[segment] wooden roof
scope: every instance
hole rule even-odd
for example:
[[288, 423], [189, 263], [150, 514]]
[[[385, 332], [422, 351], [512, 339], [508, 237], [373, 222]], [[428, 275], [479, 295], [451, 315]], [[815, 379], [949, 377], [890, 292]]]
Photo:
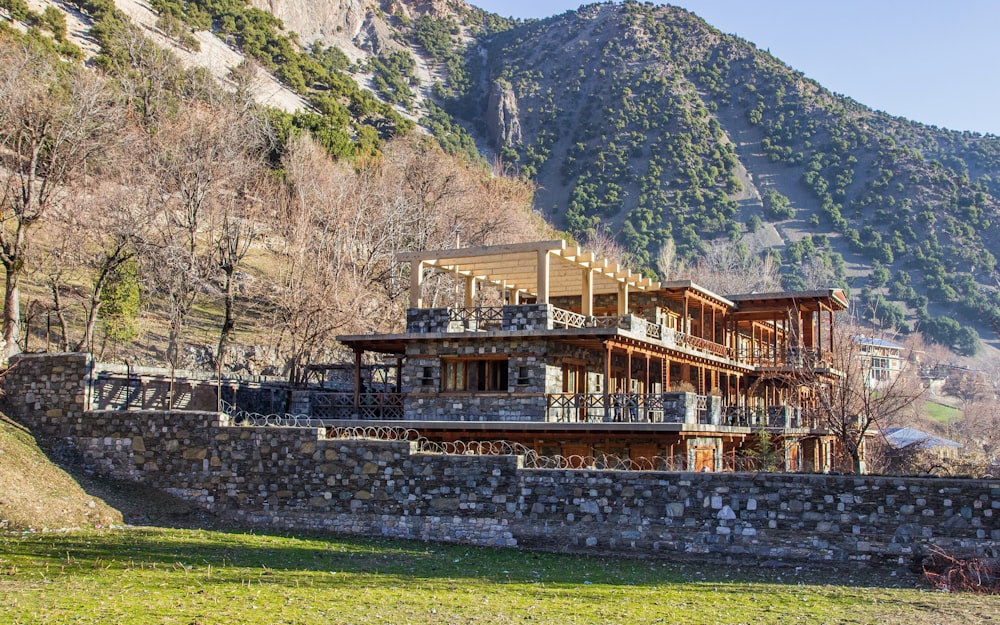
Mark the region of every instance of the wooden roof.
[[847, 297], [843, 289], [836, 288], [805, 291], [742, 294], [728, 296], [737, 306], [736, 314], [741, 318], [747, 319], [752, 317], [769, 318], [775, 312], [783, 309], [787, 310], [812, 311], [836, 311], [845, 310], [849, 304]]
[[538, 242], [401, 253], [397, 255], [398, 260], [411, 263], [420, 262], [423, 266], [476, 279], [480, 281], [515, 290], [529, 296], [538, 295], [540, 266], [547, 255], [548, 269], [548, 289], [550, 297], [582, 295], [584, 272], [590, 270], [595, 294], [617, 293], [623, 283], [635, 291], [656, 290], [659, 283], [579, 247], [568, 247], [563, 239]]

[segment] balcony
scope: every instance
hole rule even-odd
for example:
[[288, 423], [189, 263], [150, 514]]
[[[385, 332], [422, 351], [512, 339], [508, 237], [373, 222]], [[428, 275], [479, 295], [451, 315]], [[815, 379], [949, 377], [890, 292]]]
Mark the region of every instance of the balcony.
[[558, 393], [546, 395], [546, 421], [560, 423], [584, 422], [589, 423], [677, 423], [719, 425], [722, 412], [721, 398], [713, 396], [702, 396], [685, 392], [648, 393], [634, 393], [590, 394], [584, 393]]
[[731, 348], [713, 341], [681, 332], [632, 314], [620, 315], [590, 316], [544, 304], [493, 307], [409, 309], [407, 313], [407, 333], [459, 333], [501, 331], [519, 331], [523, 332], [577, 329], [586, 331], [599, 330], [618, 330], [638, 338], [670, 348], [731, 360], [735, 355]]

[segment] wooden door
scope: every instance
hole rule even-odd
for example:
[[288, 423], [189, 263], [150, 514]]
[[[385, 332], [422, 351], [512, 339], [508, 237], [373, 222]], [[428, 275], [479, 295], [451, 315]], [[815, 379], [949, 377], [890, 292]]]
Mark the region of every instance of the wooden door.
[[697, 472], [713, 472], [715, 467], [715, 448], [697, 448], [694, 450], [695, 454], [695, 466], [692, 468]]

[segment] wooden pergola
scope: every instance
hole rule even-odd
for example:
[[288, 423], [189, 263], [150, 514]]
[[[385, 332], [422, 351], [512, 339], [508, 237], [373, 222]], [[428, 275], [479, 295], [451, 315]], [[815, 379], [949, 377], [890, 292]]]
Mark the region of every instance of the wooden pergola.
[[659, 283], [578, 247], [568, 247], [564, 240], [550, 241], [418, 252], [405, 252], [397, 255], [398, 261], [411, 263], [410, 307], [423, 308], [422, 287], [426, 270], [431, 269], [451, 273], [464, 279], [464, 301], [466, 307], [472, 307], [479, 284], [491, 284], [501, 289], [513, 305], [525, 298], [534, 298], [536, 303], [549, 303], [551, 297], [580, 296], [582, 303], [581, 314], [592, 316], [594, 295], [617, 294], [618, 312], [624, 315], [628, 310], [628, 295], [630, 291], [651, 291], [659, 288]]

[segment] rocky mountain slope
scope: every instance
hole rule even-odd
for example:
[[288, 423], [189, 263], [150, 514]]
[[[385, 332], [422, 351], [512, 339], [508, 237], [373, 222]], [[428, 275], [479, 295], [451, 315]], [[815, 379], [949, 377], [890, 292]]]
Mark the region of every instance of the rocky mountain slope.
[[[201, 40], [206, 27], [271, 70], [322, 117], [289, 121], [313, 131], [336, 157], [367, 153], [378, 140], [407, 132], [412, 121], [436, 136], [449, 153], [493, 160], [493, 167], [536, 182], [536, 210], [580, 240], [604, 228], [615, 234], [635, 265], [655, 273], [659, 253], [670, 240], [682, 255], [694, 260], [718, 242], [738, 242], [746, 254], [770, 254], [780, 260], [787, 289], [836, 284], [851, 288], [864, 314], [877, 323], [906, 332], [917, 327], [934, 340], [968, 353], [975, 352], [976, 333], [992, 341], [1000, 324], [998, 201], [1000, 197], [1000, 138], [932, 128], [881, 113], [829, 91], [749, 42], [722, 34], [687, 10], [634, 2], [593, 4], [540, 21], [510, 22], [457, 0], [253, 0], [249, 11], [239, 1], [149, 0], [161, 14], [178, 14]], [[266, 23], [272, 13], [283, 28], [262, 46], [244, 23]]]
[[491, 139], [504, 165], [539, 182], [537, 208], [577, 237], [608, 224], [641, 266], [653, 267], [663, 242], [671, 238], [682, 252], [696, 258], [713, 240], [735, 240], [780, 251], [787, 288], [836, 283], [851, 287], [872, 318], [904, 330], [916, 324], [935, 339], [957, 347], [958, 318], [989, 338], [1000, 323], [1000, 297], [997, 292], [999, 138], [932, 128], [877, 112], [831, 92], [747, 42], [721, 33], [683, 9], [628, 2], [622, 5], [598, 4], [480, 39], [478, 53], [469, 57], [474, 87], [447, 107]]
[[[780, 254], [787, 288], [834, 284], [851, 288], [871, 320], [905, 332], [918, 326], [934, 339], [966, 352], [974, 351], [970, 327], [992, 340], [1000, 323], [996, 268], [1000, 138], [937, 129], [887, 115], [830, 92], [751, 43], [721, 33], [686, 10], [632, 2], [595, 4], [532, 23], [495, 22], [462, 2], [340, 2], [302, 3], [258, 1], [308, 41], [314, 36], [358, 59], [400, 49], [415, 58], [423, 88], [414, 107], [440, 105], [475, 137], [478, 146], [499, 168], [537, 182], [536, 209], [581, 240], [602, 227], [615, 232], [634, 263], [653, 272], [664, 241], [672, 240], [682, 255], [695, 259], [717, 241], [740, 241], [750, 252]], [[448, 51], [464, 53], [461, 67], [433, 52], [417, 34], [416, 21], [446, 25]], [[427, 94], [428, 77], [437, 85]]]

